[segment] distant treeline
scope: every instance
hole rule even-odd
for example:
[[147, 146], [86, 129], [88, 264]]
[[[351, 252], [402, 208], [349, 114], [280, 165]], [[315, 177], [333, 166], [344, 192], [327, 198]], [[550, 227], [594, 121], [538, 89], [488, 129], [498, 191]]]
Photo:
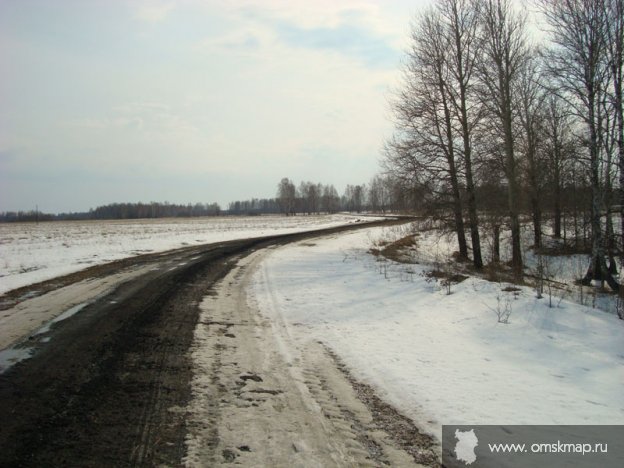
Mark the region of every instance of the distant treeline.
[[303, 214], [308, 215], [326, 213], [335, 213], [340, 211], [355, 212], [371, 211], [376, 212], [390, 212], [409, 211], [413, 209], [415, 203], [410, 194], [392, 178], [377, 175], [368, 184], [346, 185], [343, 195], [339, 194], [334, 186], [308, 181], [301, 181], [298, 186], [288, 178], [283, 178], [278, 184], [275, 198], [261, 199], [254, 199], [230, 202], [226, 213], [236, 215], [284, 214], [289, 215]]
[[229, 202], [227, 213], [233, 215], [249, 215], [272, 214], [277, 214], [281, 213], [281, 209], [276, 199], [272, 198], [268, 199], [258, 199], [255, 198], [248, 200]]
[[111, 220], [214, 216], [227, 215], [241, 215], [248, 216], [268, 214], [307, 215], [344, 211], [353, 212], [371, 211], [376, 212], [396, 212], [413, 211], [421, 194], [408, 191], [392, 177], [376, 175], [368, 184], [348, 185], [340, 196], [334, 186], [304, 181], [297, 185], [288, 178], [282, 178], [277, 187], [275, 198], [255, 198], [230, 202], [227, 210], [222, 210], [217, 203], [176, 204], [155, 202], [147, 203], [115, 203], [97, 207], [86, 212], [50, 214], [37, 211], [0, 212], [0, 223], [73, 220]]
[[200, 203], [183, 205], [184, 204], [176, 204], [152, 202], [153, 203], [115, 203], [97, 207], [86, 212], [79, 212], [52, 214], [44, 213], [34, 210], [28, 211], [6, 212], [0, 213], [0, 222], [29, 222], [63, 220], [97, 220], [162, 218], [173, 217], [186, 217], [217, 216], [223, 213], [218, 203], [204, 204]]

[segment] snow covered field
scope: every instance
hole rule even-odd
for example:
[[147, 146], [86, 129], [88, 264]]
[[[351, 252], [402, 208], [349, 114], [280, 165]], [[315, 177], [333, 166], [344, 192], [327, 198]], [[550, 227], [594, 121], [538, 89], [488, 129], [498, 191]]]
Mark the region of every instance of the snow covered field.
[[[367, 253], [375, 240], [388, 234], [381, 227], [364, 231], [308, 241], [275, 249], [256, 272], [248, 299], [274, 320], [285, 321], [293, 335], [301, 340], [320, 340], [336, 352], [357, 378], [373, 386], [381, 396], [433, 435], [441, 437], [441, 424], [624, 424], [624, 323], [612, 315], [564, 300], [549, 308], [547, 298], [536, 299], [535, 291], [529, 288], [503, 292], [499, 284], [471, 278], [453, 286], [450, 296], [438, 282], [422, 275], [429, 267], [382, 261]], [[436, 259], [438, 252], [450, 248], [447, 242], [421, 242], [420, 254]], [[499, 323], [498, 314], [510, 313], [508, 323]]]
[[110, 221], [90, 221], [31, 223], [0, 224], [0, 294], [16, 288], [80, 270], [90, 266], [145, 253], [163, 251], [184, 246], [324, 228], [353, 222], [356, 217], [341, 214], [328, 216], [298, 216], [294, 217], [274, 216], [202, 218]]

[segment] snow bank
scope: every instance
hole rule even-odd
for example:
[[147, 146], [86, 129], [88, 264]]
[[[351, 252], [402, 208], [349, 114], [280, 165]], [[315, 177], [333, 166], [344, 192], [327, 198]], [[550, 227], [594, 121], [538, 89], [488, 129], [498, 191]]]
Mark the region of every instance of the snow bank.
[[[530, 288], [504, 293], [502, 285], [472, 278], [452, 287], [451, 295], [436, 282], [422, 275], [427, 267], [379, 261], [367, 252], [373, 240], [381, 236], [381, 228], [315, 240], [279, 248], [269, 255], [256, 274], [249, 299], [268, 315], [290, 324], [293, 333], [303, 339], [321, 340], [337, 353], [358, 378], [373, 386], [379, 394], [430, 433], [440, 437], [442, 424], [624, 424], [624, 323], [612, 315], [562, 300], [555, 308], [548, 308], [548, 298], [538, 300]], [[499, 323], [497, 310], [510, 310], [509, 324]], [[442, 243], [441, 251], [452, 245]]]

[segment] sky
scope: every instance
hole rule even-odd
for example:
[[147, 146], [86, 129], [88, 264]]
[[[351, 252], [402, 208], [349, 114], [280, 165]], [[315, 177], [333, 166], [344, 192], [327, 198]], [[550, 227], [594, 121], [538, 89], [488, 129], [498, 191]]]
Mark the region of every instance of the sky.
[[45, 212], [83, 211], [110, 202], [167, 201], [174, 203], [216, 202], [225, 207], [232, 200], [273, 197], [282, 177], [334, 185], [341, 193], [346, 184], [367, 183], [379, 170], [383, 141], [393, 133], [389, 100], [400, 83], [400, 65], [408, 44], [410, 22], [429, 0], [229, 0], [132, 1], [110, 0], [0, 0], [0, 211], [38, 209]]

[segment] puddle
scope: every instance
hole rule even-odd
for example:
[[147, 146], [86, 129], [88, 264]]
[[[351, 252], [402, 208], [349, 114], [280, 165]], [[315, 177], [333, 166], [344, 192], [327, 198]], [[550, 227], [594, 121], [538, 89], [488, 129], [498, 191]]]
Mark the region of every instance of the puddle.
[[[24, 341], [16, 346], [0, 351], [0, 375], [17, 363], [32, 357], [35, 349], [32, 346], [24, 347], [30, 341]], [[49, 332], [53, 324], [66, 320], [82, 310], [82, 309], [90, 303], [86, 302], [77, 305], [67, 310], [34, 332], [29, 339], [33, 343], [39, 342], [46, 343], [50, 341], [51, 337], [46, 337], [38, 338], [38, 336]]]
[[52, 325], [67, 319], [71, 317], [82, 310], [89, 303], [85, 302], [77, 305], [67, 310], [58, 316], [36, 331], [34, 334], [35, 335], [43, 334], [49, 332]]
[[31, 357], [33, 352], [33, 348], [11, 348], [0, 351], [0, 374], [4, 373], [7, 370], [17, 363]]

